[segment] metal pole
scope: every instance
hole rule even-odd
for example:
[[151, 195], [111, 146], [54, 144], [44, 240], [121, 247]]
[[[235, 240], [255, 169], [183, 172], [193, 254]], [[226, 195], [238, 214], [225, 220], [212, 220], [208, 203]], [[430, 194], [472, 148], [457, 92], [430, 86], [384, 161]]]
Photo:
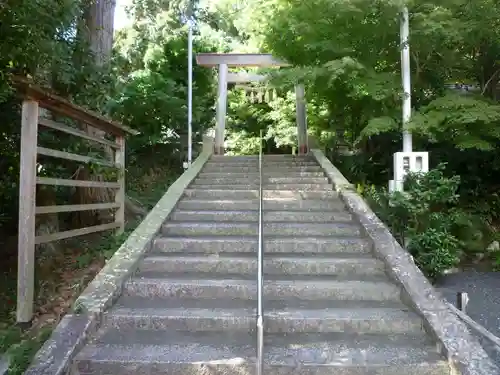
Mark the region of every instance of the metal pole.
[[408, 9], [405, 5], [402, 10], [401, 15], [400, 27], [401, 69], [402, 73], [403, 95], [402, 111], [403, 133], [403, 152], [412, 152], [412, 134], [406, 130], [406, 126], [411, 117], [411, 83], [410, 60], [409, 35], [409, 14]]
[[264, 329], [263, 316], [264, 312], [263, 305], [263, 264], [264, 260], [263, 237], [263, 200], [262, 193], [263, 189], [262, 176], [262, 164], [263, 152], [262, 129], [260, 133], [259, 169], [259, 212], [258, 235], [258, 290], [257, 329], [257, 375], [263, 375], [263, 371]]
[[192, 24], [191, 15], [190, 13], [188, 23], [188, 166], [191, 166], [192, 160], [192, 85], [193, 77], [192, 72], [193, 69], [192, 64]]
[[469, 301], [469, 298], [467, 293], [465, 292], [458, 292], [457, 295], [457, 308], [461, 311], [465, 313], [466, 312], [466, 308]]

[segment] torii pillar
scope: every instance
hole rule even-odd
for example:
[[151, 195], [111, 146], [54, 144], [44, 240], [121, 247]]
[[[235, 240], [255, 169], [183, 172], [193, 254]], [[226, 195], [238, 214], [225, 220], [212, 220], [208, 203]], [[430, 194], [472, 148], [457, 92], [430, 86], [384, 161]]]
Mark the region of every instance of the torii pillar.
[[227, 110], [227, 80], [228, 68], [227, 64], [219, 64], [218, 71], [219, 69], [218, 80], [218, 93], [216, 109], [216, 127], [215, 131], [214, 154], [224, 155], [225, 126]]
[[305, 89], [303, 84], [298, 84], [295, 86], [296, 100], [296, 113], [297, 131], [298, 145], [299, 155], [304, 155], [308, 153], [307, 125], [307, 115], [305, 93]]

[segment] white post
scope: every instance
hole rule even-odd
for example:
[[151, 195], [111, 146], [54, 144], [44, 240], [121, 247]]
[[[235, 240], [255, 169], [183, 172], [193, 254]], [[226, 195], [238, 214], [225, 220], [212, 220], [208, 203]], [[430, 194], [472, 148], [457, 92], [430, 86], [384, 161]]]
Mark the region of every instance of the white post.
[[188, 167], [190, 167], [192, 162], [192, 91], [193, 75], [192, 69], [193, 71], [192, 56], [193, 53], [192, 48], [192, 23], [190, 18], [188, 21]]
[[411, 117], [411, 82], [410, 59], [409, 32], [409, 15], [408, 8], [405, 6], [402, 11], [401, 16], [400, 30], [401, 56], [401, 69], [402, 73], [403, 95], [402, 112], [403, 134], [403, 152], [412, 152], [412, 134], [406, 130], [406, 126]]
[[296, 116], [297, 128], [298, 142], [299, 154], [303, 155], [307, 153], [307, 127], [306, 110], [305, 93], [305, 89], [303, 84], [298, 84], [295, 86], [296, 98]]
[[227, 104], [227, 77], [228, 69], [227, 64], [219, 64], [218, 87], [217, 114], [215, 145], [215, 154], [224, 154], [225, 124]]
[[403, 139], [403, 150], [394, 154], [393, 159], [394, 179], [389, 181], [389, 191], [402, 191], [403, 187], [404, 177], [409, 171], [414, 172], [419, 171], [424, 172], [428, 172], [428, 154], [423, 152], [413, 153], [412, 135], [407, 129], [407, 125], [411, 118], [411, 81], [410, 58], [409, 33], [409, 13], [408, 8], [404, 6], [400, 15], [400, 42], [401, 64], [402, 88], [403, 88], [402, 111]]

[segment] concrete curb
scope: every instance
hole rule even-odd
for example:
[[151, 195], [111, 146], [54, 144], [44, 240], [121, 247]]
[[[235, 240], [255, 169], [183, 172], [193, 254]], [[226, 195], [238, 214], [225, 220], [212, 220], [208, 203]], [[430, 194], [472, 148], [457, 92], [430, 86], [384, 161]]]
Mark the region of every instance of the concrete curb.
[[447, 307], [440, 295], [416, 265], [411, 255], [400, 246], [384, 223], [377, 217], [364, 200], [355, 190], [353, 186], [325, 156], [320, 149], [312, 149], [311, 152], [333, 184], [335, 189], [349, 210], [362, 226], [366, 234], [373, 242], [375, 255], [385, 263], [389, 276], [402, 287], [404, 300], [423, 318], [427, 331], [437, 342], [440, 350], [448, 359], [455, 373], [465, 375], [489, 375], [500, 374], [500, 370], [489, 357], [475, 336], [471, 334], [467, 326], [454, 314]]
[[151, 211], [122, 245], [99, 273], [76, 300], [73, 306], [75, 313], [100, 314], [110, 306], [121, 292], [123, 285], [133, 272], [145, 253], [150, 249], [152, 242], [160, 230], [163, 223], [173, 210], [187, 187], [198, 174], [210, 157], [209, 153], [204, 152], [197, 159], [171, 186]]
[[83, 346], [88, 338], [94, 331], [96, 322], [89, 315], [78, 315], [68, 314], [62, 319], [53, 332], [51, 336], [37, 353], [29, 368], [24, 374], [27, 375], [64, 375], [68, 372], [71, 360]]
[[149, 250], [154, 239], [161, 229], [163, 223], [174, 209], [182, 196], [186, 187], [191, 183], [211, 156], [212, 147], [204, 148], [204, 150], [192, 165], [174, 182], [152, 210], [116, 252], [73, 304], [73, 313], [65, 316], [58, 325], [49, 339], [37, 353], [30, 367], [25, 374], [34, 375], [63, 375], [68, 371], [72, 359], [98, 327], [103, 312], [110, 307], [121, 293], [123, 285], [135, 270], [138, 264], [144, 255]]

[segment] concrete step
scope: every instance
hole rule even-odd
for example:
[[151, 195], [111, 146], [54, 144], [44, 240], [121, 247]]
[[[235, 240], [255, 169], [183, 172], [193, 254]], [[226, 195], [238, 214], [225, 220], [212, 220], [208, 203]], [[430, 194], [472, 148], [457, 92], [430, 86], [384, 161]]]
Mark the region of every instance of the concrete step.
[[[363, 238], [357, 237], [334, 237], [326, 236], [304, 237], [284, 236], [280, 237], [274, 236], [267, 236], [264, 238], [265, 254], [278, 253], [292, 253], [312, 255], [313, 254], [365, 254], [370, 253], [372, 247], [369, 241]], [[239, 253], [257, 253], [258, 240], [256, 236], [193, 236], [189, 237], [181, 236], [160, 237], [155, 238], [152, 248], [154, 252], [188, 252], [204, 254]]]
[[[334, 277], [306, 277], [296, 276], [292, 279], [282, 279], [276, 275], [273, 280], [266, 279], [264, 287], [264, 297], [271, 300], [282, 300], [288, 298], [298, 298], [306, 300], [322, 300], [326, 299], [347, 300], [396, 301], [400, 301], [400, 289], [382, 277], [365, 277], [354, 280], [350, 279], [342, 279]], [[245, 279], [238, 275], [212, 275], [206, 279], [199, 279], [199, 275], [183, 273], [184, 274], [166, 274], [162, 277], [148, 277], [144, 276], [133, 278], [125, 284], [123, 296], [137, 296], [151, 298], [190, 298], [211, 299], [227, 298], [256, 300], [257, 285], [255, 277]]]
[[104, 327], [123, 330], [134, 329], [145, 329], [198, 332], [199, 331], [232, 331], [253, 332], [256, 327], [256, 301], [249, 301], [233, 299], [202, 300], [178, 299], [157, 300], [138, 297], [123, 297], [104, 315], [102, 325]]
[[297, 298], [314, 301], [321, 300], [376, 301], [392, 301], [396, 302], [400, 301], [400, 288], [390, 282], [385, 277], [353, 275], [354, 279], [345, 279], [337, 277], [303, 276], [300, 275], [279, 277], [274, 275], [270, 275], [265, 279], [264, 290], [264, 295], [267, 299], [274, 300], [285, 300], [288, 298]]
[[[313, 156], [309, 155], [303, 155], [281, 154], [263, 154], [263, 160], [283, 161], [286, 160], [317, 160]], [[259, 155], [213, 155], [210, 157], [210, 161], [246, 161], [257, 160], [259, 159]]]
[[[264, 210], [269, 211], [289, 211], [287, 210], [310, 212], [315, 213], [321, 211], [347, 212], [345, 205], [340, 199], [319, 200], [309, 199], [281, 199], [263, 198], [263, 204]], [[177, 205], [177, 209], [186, 210], [258, 210], [259, 204], [257, 198], [245, 199], [220, 198], [214, 197], [207, 199], [199, 198], [183, 197]]]
[[264, 191], [271, 190], [298, 191], [315, 191], [319, 192], [326, 191], [332, 191], [332, 185], [328, 183], [322, 183], [318, 184], [312, 183], [294, 183], [296, 182], [288, 183], [270, 183], [268, 182], [263, 184]]
[[[263, 184], [263, 190], [276, 190], [299, 191], [332, 191], [332, 186], [326, 183], [320, 184], [306, 184], [308, 183], [298, 184], [294, 183], [288, 184], [284, 184], [267, 183]], [[259, 188], [258, 182], [256, 183], [245, 183], [237, 182], [239, 183], [219, 184], [207, 184], [207, 185], [195, 183], [191, 184], [190, 187], [191, 189], [202, 190], [224, 190], [228, 191], [235, 190], [241, 191], [242, 190], [255, 190]]]
[[[227, 221], [231, 222], [240, 221], [258, 221], [259, 214], [257, 210], [233, 210], [229, 211], [217, 210], [183, 210], [177, 209], [171, 215], [169, 220], [174, 221]], [[337, 221], [342, 222], [348, 222], [352, 221], [352, 215], [346, 212], [329, 212], [287, 211], [263, 211], [263, 222], [279, 221], [284, 222], [317, 222], [321, 223]]]
[[289, 176], [277, 177], [267, 177], [263, 178], [265, 183], [270, 183], [285, 184], [294, 183], [299, 184], [303, 183], [312, 184], [329, 184], [329, 181], [327, 177], [312, 177], [314, 176], [306, 177], [308, 176], [302, 177]]
[[404, 334], [399, 335], [369, 334], [361, 335], [345, 333], [323, 333], [317, 334], [305, 333], [266, 335], [265, 340], [265, 364], [266, 374], [309, 375], [435, 375], [450, 375], [450, 366], [437, 352], [434, 345], [426, 339], [423, 334], [408, 335]]
[[259, 210], [259, 202], [256, 198], [252, 199], [208, 199], [210, 200], [205, 199], [184, 197], [179, 201], [177, 205], [177, 209], [182, 210], [228, 210], [232, 211], [237, 210]]
[[[190, 235], [258, 235], [258, 222], [221, 222], [186, 221], [184, 222], [168, 222], [162, 225], [162, 234], [183, 236]], [[308, 223], [286, 222], [264, 222], [263, 231], [264, 235], [278, 235], [309, 236], [321, 235], [342, 236], [361, 236], [361, 231], [359, 225], [352, 223], [341, 222], [327, 223]]]
[[[172, 273], [176, 272], [199, 273], [201, 278], [205, 273], [222, 274], [256, 275], [258, 266], [256, 253], [236, 253], [214, 254], [210, 255], [195, 253], [188, 254], [184, 253], [175, 253], [173, 254], [151, 254], [145, 257], [138, 268], [138, 277], [143, 273]], [[318, 275], [327, 276], [384, 275], [384, 263], [370, 256], [366, 256], [336, 257], [320, 258], [294, 254], [266, 254], [264, 261], [264, 269], [265, 275]]]
[[301, 309], [265, 310], [265, 317], [264, 321], [266, 333], [333, 333], [384, 334], [395, 334], [424, 333], [422, 319], [414, 313], [396, 308], [356, 308], [350, 307], [348, 308], [335, 308], [317, 309], [305, 308]]
[[[205, 374], [208, 368], [210, 375], [223, 375], [232, 374], [251, 375], [255, 374], [256, 353], [254, 335], [243, 333], [225, 333], [205, 332], [197, 333], [139, 329], [120, 330], [112, 329], [102, 329], [97, 340], [78, 353], [73, 364], [72, 374], [88, 375], [94, 374], [133, 375], [141, 374], [156, 375], [180, 375]], [[394, 335], [368, 334], [364, 335], [327, 333], [319, 334], [298, 333], [265, 335], [264, 366], [265, 374], [272, 375], [402, 375], [442, 375], [450, 373], [449, 365], [436, 351], [434, 347], [421, 335]]]
[[360, 226], [355, 223], [338, 222], [328, 223], [311, 223], [289, 222], [264, 222], [263, 229], [264, 235], [273, 235], [312, 236], [316, 235], [327, 236], [327, 235], [334, 236], [361, 236]]
[[250, 235], [258, 236], [258, 226], [257, 222], [166, 222], [162, 227], [162, 235], [169, 235], [186, 236], [193, 235]]
[[[263, 161], [262, 166], [264, 168], [278, 168], [282, 167], [291, 168], [297, 168], [320, 167], [316, 161], [303, 160], [305, 161], [295, 161], [291, 160], [289, 161]], [[206, 163], [204, 167], [216, 168], [223, 167], [227, 167], [234, 168], [238, 167], [247, 168], [258, 168], [259, 166], [258, 159], [253, 161], [243, 162], [214, 162], [210, 161]]]
[[[134, 329], [146, 329], [184, 331], [234, 331], [251, 332], [256, 329], [256, 302], [252, 301], [220, 299], [216, 300], [183, 300], [179, 299], [159, 300], [133, 297], [122, 298], [103, 316], [102, 327], [125, 330]], [[355, 302], [349, 304], [339, 301], [329, 301], [329, 307], [319, 309], [309, 306], [276, 309], [272, 301], [265, 301], [264, 319], [265, 333], [327, 332], [372, 334], [377, 333], [395, 334], [404, 333], [423, 333], [422, 319], [403, 306], [388, 307], [381, 303], [364, 304]]]
[[204, 332], [199, 333], [134, 329], [126, 330], [102, 329], [94, 343], [87, 345], [75, 358], [71, 375], [88, 375], [92, 374], [109, 375], [137, 375], [141, 374], [156, 375], [188, 375], [201, 374], [220, 375], [235, 374], [235, 370], [240, 374], [253, 374], [255, 370], [255, 339], [252, 335], [245, 333], [226, 333]]
[[196, 179], [189, 185], [190, 187], [207, 186], [223, 186], [221, 187], [230, 186], [235, 186], [235, 188], [240, 186], [244, 186], [251, 190], [257, 189], [259, 185], [259, 181], [257, 177], [257, 179], [237, 179], [239, 180], [231, 179], [222, 180], [218, 179], [208, 179], [202, 178], [204, 179]]
[[226, 200], [239, 199], [250, 200], [258, 198], [258, 192], [257, 188], [253, 190], [237, 190], [217, 189], [207, 190], [190, 187], [183, 192], [185, 197], [200, 199], [217, 199]]
[[[233, 181], [237, 180], [250, 178], [257, 179], [259, 178], [259, 172], [257, 171], [251, 172], [238, 170], [229, 172], [225, 171], [214, 171], [209, 172], [201, 170], [197, 177], [198, 178], [229, 178], [233, 180]], [[287, 171], [286, 176], [292, 178], [298, 177], [302, 178], [317, 177], [325, 177], [324, 171], [312, 172], [305, 172], [297, 170], [295, 171]], [[271, 171], [267, 170], [263, 170], [263, 177], [268, 178], [283, 177], [283, 173], [277, 169]]]
[[[197, 187], [195, 188], [191, 187], [184, 190], [184, 197], [208, 199], [236, 199], [240, 200], [257, 199], [259, 194], [258, 189], [247, 190], [213, 189], [208, 190]], [[319, 200], [338, 199], [338, 193], [330, 189], [322, 191], [303, 191], [281, 190], [275, 190], [265, 189], [263, 192], [263, 198], [279, 199], [281, 200], [286, 199], [290, 200], [297, 199], [314, 199]]]
[[258, 183], [241, 183], [241, 180], [236, 183], [222, 184], [207, 184], [209, 185], [195, 183], [195, 182], [189, 185], [189, 189], [202, 190], [206, 191], [219, 190], [223, 190], [232, 194], [232, 191], [256, 191], [259, 187]]
[[[317, 161], [313, 158], [284, 158], [278, 159], [268, 158], [264, 156], [262, 159], [262, 164], [311, 164], [318, 165]], [[224, 159], [220, 160], [210, 159], [208, 160], [207, 164], [213, 164], [236, 165], [243, 165], [248, 164], [250, 165], [259, 163], [259, 156], [254, 158], [240, 159]]]
[[[263, 166], [263, 171], [266, 171], [266, 173], [280, 172], [282, 175], [288, 172], [324, 172], [322, 168], [318, 165], [301, 166], [281, 165], [275, 165], [273, 166]], [[218, 164], [220, 165], [207, 165], [203, 167], [202, 172], [223, 172], [227, 173], [238, 172], [258, 172], [259, 170], [258, 165], [254, 166], [238, 166], [224, 165]]]
[[[221, 184], [225, 185], [236, 184], [258, 184], [259, 180], [258, 176], [253, 176], [249, 178], [243, 178], [237, 180], [233, 177], [227, 176], [229, 177], [198, 177], [193, 181], [192, 185], [202, 185]], [[263, 176], [264, 178], [263, 180], [264, 184], [283, 184], [292, 183], [303, 184], [301, 183], [310, 184], [329, 184], [328, 178], [324, 177], [313, 177], [315, 176], [307, 177], [287, 177], [274, 177]]]

